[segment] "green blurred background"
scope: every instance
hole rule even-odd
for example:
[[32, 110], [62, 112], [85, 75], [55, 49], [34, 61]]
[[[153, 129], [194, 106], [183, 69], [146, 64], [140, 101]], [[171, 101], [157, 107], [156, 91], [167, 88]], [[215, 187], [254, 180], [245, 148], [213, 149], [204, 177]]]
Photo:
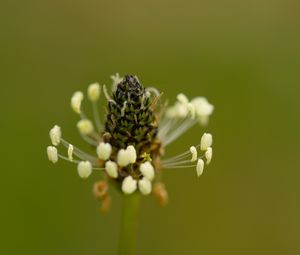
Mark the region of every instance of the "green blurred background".
[[[78, 117], [69, 109], [69, 98], [76, 89], [86, 90], [88, 84], [95, 81], [108, 84], [110, 75], [117, 72], [137, 74], [143, 84], [156, 86], [173, 102], [177, 93], [184, 92], [190, 97], [204, 95], [215, 105], [216, 109], [207, 131], [214, 133], [214, 160], [201, 179], [197, 179], [194, 170], [188, 169], [165, 172], [164, 177], [170, 196], [170, 204], [165, 208], [160, 208], [152, 197], [143, 198], [138, 233], [138, 254], [300, 254], [299, 153], [300, 31], [300, 1], [286, 0], [223, 1], [219, 0], [207, 1], [104, 1], [10, 0], [0, 2], [0, 75], [1, 141], [1, 197], [0, 254], [115, 254], [120, 220], [121, 197], [113, 191], [113, 206], [109, 215], [101, 215], [98, 210], [99, 205], [92, 195], [92, 184], [100, 177], [95, 174], [85, 182], [79, 178], [74, 165], [62, 162], [53, 166], [46, 158], [45, 148], [49, 144], [48, 131], [56, 123], [63, 127], [64, 136], [82, 148], [89, 149], [80, 139], [75, 126]], [[167, 149], [170, 156], [182, 151], [201, 138], [202, 129], [195, 128]]]

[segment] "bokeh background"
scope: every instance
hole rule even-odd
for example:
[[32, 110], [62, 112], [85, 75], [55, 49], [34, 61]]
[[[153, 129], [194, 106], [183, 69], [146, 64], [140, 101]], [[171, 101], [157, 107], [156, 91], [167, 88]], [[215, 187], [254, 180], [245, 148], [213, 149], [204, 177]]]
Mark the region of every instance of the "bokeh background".
[[[88, 84], [95, 81], [110, 84], [109, 76], [115, 72], [137, 74], [143, 84], [158, 87], [173, 103], [177, 93], [184, 92], [190, 97], [201, 95], [207, 96], [216, 109], [209, 126], [206, 130], [214, 134], [214, 160], [201, 179], [197, 179], [194, 170], [188, 169], [165, 172], [164, 177], [170, 196], [170, 204], [162, 209], [151, 196], [143, 199], [140, 213], [138, 235], [138, 254], [274, 254], [300, 254], [299, 154], [300, 32], [299, 0], [259, 0], [245, 1], [237, 0], [189, 1], [167, 0], [162, 1], [30, 0], [24, 1], [10, 0], [0, 2], [0, 63], [1, 155], [0, 254], [91, 254], [115, 254], [116, 250], [122, 198], [112, 189], [113, 207], [109, 215], [100, 215], [98, 203], [91, 193], [93, 182], [100, 178], [96, 173], [85, 182], [78, 177], [74, 165], [63, 162], [53, 165], [46, 159], [45, 148], [49, 144], [48, 131], [56, 123], [62, 126], [65, 138], [85, 149], [89, 149], [80, 139], [76, 129], [77, 116], [69, 109], [69, 98], [76, 89], [85, 90]], [[195, 128], [167, 149], [170, 156], [181, 152], [200, 139], [203, 129]]]

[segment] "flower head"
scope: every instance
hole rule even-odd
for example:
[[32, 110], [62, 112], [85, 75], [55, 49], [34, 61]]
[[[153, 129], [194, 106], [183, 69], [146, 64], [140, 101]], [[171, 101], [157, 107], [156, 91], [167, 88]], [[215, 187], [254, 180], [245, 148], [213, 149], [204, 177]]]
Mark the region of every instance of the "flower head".
[[[56, 125], [50, 130], [50, 138], [53, 145], [47, 148], [48, 159], [54, 163], [60, 158], [76, 164], [78, 173], [81, 178], [88, 178], [94, 171], [101, 172], [105, 176], [104, 180], [95, 185], [94, 192], [107, 206], [111, 203], [108, 194], [108, 181], [114, 182], [124, 194], [130, 194], [139, 190], [144, 196], [152, 193], [157, 196], [161, 204], [165, 204], [168, 196], [165, 186], [161, 181], [161, 174], [163, 169], [186, 168], [195, 168], [197, 175], [202, 175], [206, 161], [207, 166], [212, 160], [212, 134], [204, 133], [199, 144], [193, 145], [181, 154], [168, 158], [164, 156], [167, 146], [176, 140], [189, 129], [199, 123], [205, 125], [214, 108], [204, 97], [197, 97], [191, 100], [182, 93], [178, 94], [177, 99], [174, 105], [166, 107], [161, 102], [161, 93], [155, 88], [144, 88], [136, 76], [128, 75], [121, 77], [117, 74], [112, 77], [112, 91], [108, 90], [105, 85], [101, 86], [97, 83], [90, 84], [87, 90], [87, 97], [92, 105], [93, 118], [89, 119], [81, 107], [84, 96], [82, 92], [78, 91], [74, 93], [71, 99], [71, 107], [80, 117], [77, 126], [79, 133], [86, 142], [94, 148], [94, 153], [87, 153], [62, 138], [61, 128]], [[104, 118], [100, 118], [99, 109], [101, 90], [105, 96], [107, 112]], [[61, 145], [65, 147], [67, 156], [58, 153], [56, 146]]]

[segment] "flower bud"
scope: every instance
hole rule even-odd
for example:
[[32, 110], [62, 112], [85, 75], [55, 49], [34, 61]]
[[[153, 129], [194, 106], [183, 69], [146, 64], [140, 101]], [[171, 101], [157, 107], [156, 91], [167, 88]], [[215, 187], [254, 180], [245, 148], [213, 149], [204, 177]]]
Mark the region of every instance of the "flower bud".
[[89, 85], [87, 93], [88, 95], [89, 100], [93, 102], [97, 101], [99, 99], [101, 91], [100, 85], [98, 83], [94, 83]]
[[200, 146], [202, 151], [206, 151], [208, 147], [211, 147], [212, 145], [213, 140], [212, 139], [212, 135], [209, 133], [204, 133], [201, 139], [201, 141]]
[[61, 139], [62, 131], [61, 133], [61, 128], [59, 126], [55, 125], [50, 131], [49, 134], [52, 144], [56, 146], [59, 145]]
[[84, 179], [88, 178], [91, 175], [92, 171], [92, 164], [88, 161], [82, 161], [78, 164], [77, 168], [79, 176]]
[[145, 177], [149, 180], [151, 181], [153, 180], [155, 176], [155, 172], [153, 167], [151, 163], [148, 161], [146, 162], [141, 164], [140, 166], [140, 170], [144, 177]]
[[149, 195], [151, 193], [152, 189], [152, 185], [151, 181], [150, 181], [146, 178], [145, 177], [143, 178], [140, 180], [139, 180], [138, 184], [140, 192], [144, 195]]
[[47, 152], [48, 158], [51, 162], [56, 163], [58, 160], [58, 155], [57, 148], [53, 146], [48, 146], [47, 148]]
[[107, 161], [105, 164], [105, 169], [108, 175], [113, 178], [117, 178], [118, 176], [118, 167], [116, 163], [112, 161]]
[[132, 178], [132, 176], [128, 176], [123, 180], [122, 185], [122, 191], [126, 194], [132, 194], [137, 188], [137, 181]]
[[108, 160], [110, 158], [112, 150], [112, 146], [108, 143], [104, 143], [102, 142], [98, 145], [97, 150], [97, 154], [99, 158], [100, 159], [104, 160]]

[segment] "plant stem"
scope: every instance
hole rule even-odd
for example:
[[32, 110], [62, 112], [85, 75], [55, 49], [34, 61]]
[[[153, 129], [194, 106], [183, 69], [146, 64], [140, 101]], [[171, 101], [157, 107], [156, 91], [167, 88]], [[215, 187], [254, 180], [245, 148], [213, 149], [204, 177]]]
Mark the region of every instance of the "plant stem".
[[136, 193], [129, 195], [124, 195], [123, 198], [123, 206], [121, 220], [120, 235], [118, 251], [118, 255], [134, 255], [136, 251], [136, 236], [138, 217], [140, 194]]

